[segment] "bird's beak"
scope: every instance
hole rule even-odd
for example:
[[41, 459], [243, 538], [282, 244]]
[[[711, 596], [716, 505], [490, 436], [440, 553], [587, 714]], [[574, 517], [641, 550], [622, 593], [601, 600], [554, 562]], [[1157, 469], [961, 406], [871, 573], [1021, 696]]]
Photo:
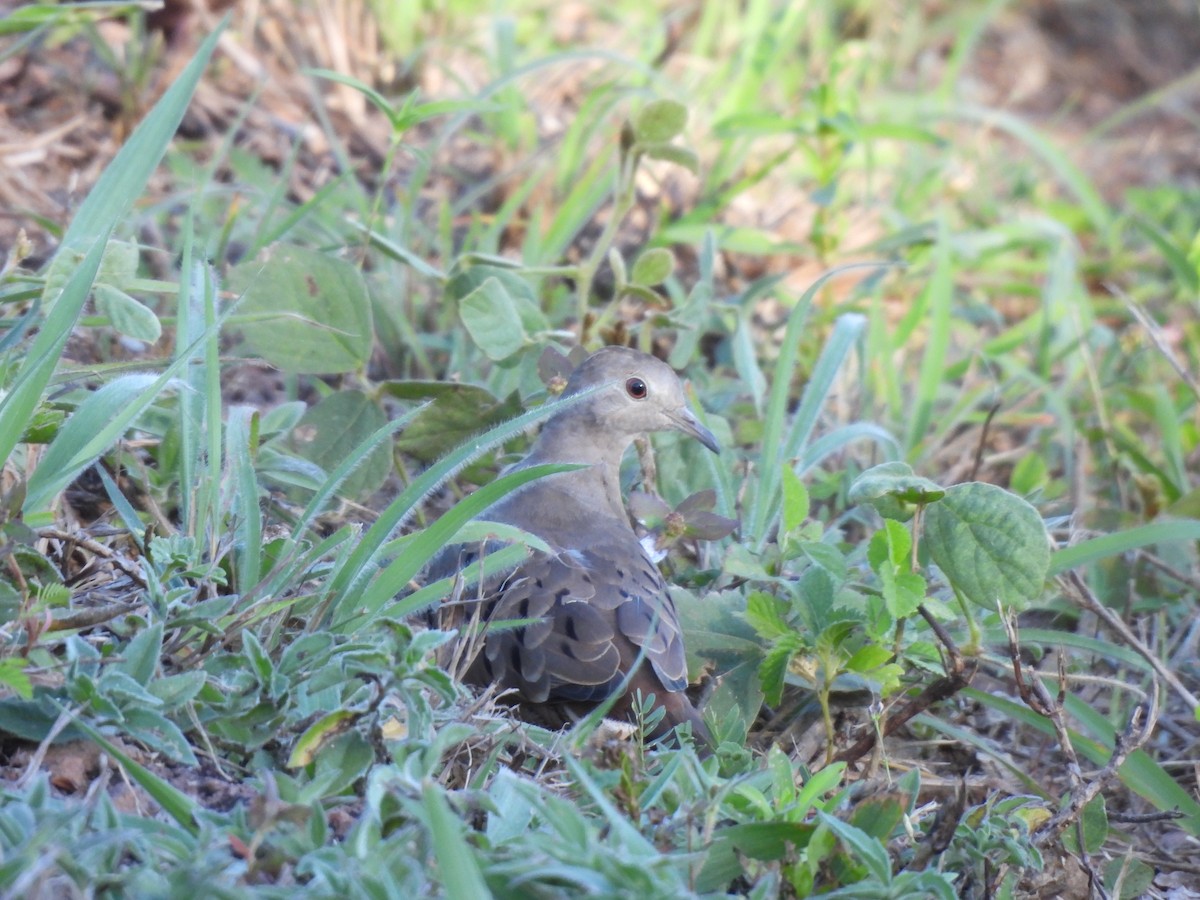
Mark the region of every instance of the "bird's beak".
[[683, 407], [672, 417], [678, 430], [696, 439], [713, 453], [720, 453], [720, 447], [713, 433], [699, 422], [694, 413], [688, 407]]

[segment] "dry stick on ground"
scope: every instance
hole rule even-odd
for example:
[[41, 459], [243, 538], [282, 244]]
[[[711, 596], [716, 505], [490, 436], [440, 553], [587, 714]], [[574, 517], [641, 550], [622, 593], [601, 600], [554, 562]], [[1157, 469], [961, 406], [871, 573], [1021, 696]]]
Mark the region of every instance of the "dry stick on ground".
[[[1022, 670], [1015, 618], [999, 608], [1008, 639], [1016, 687], [1021, 698], [1031, 709], [1052, 722], [1060, 749], [1067, 760], [1070, 802], [1063, 809], [1074, 809], [1074, 816], [1061, 819], [1060, 826], [1052, 832], [1042, 834], [1038, 844], [1068, 827], [1073, 821], [1076, 825], [1080, 864], [1088, 876], [1090, 887], [1089, 895], [1098, 895], [1108, 900], [1101, 879], [1091, 864], [1082, 827], [1082, 811], [1085, 805], [1075, 802], [1081, 796], [1093, 797], [1102, 785], [1093, 783], [1094, 790], [1090, 791], [1084, 780], [1063, 713], [1067, 680], [1063, 654], [1058, 655], [1059, 679], [1059, 694], [1053, 698], [1038, 673], [1026, 678]], [[992, 884], [998, 888], [1006, 867], [1002, 867], [1001, 873]]]
[[1125, 622], [1097, 599], [1080, 576], [1072, 570], [1059, 580], [1064, 589], [1064, 593], [1081, 607], [1096, 615], [1126, 643], [1145, 659], [1157, 675], [1192, 709], [1200, 708], [1200, 700], [1187, 689], [1176, 675], [1136, 636]]
[[1111, 292], [1122, 299], [1127, 308], [1140, 324], [1160, 354], [1176, 372], [1180, 379], [1200, 398], [1200, 383], [1191, 373], [1187, 365], [1178, 358], [1162, 329], [1145, 311], [1142, 306], [1114, 284], [1106, 283], [1105, 287]]
[[[928, 685], [915, 697], [889, 716], [879, 737], [890, 736], [912, 718], [935, 704], [952, 696], [969, 684], [978, 667], [978, 661], [974, 658], [966, 660], [949, 634], [935, 618], [922, 605], [917, 608], [944, 647], [948, 658], [944, 667], [948, 674]], [[866, 734], [853, 745], [837, 754], [832, 761], [852, 763], [868, 753], [876, 746], [877, 733], [873, 731]]]
[[[1035, 831], [1032, 837], [1035, 845], [1042, 846], [1058, 835], [1073, 823], [1077, 824], [1080, 861], [1090, 880], [1093, 892], [1098, 896], [1107, 897], [1100, 877], [1091, 866], [1082, 829], [1082, 811], [1116, 775], [1119, 768], [1133, 751], [1144, 745], [1153, 732], [1156, 721], [1159, 697], [1159, 681], [1152, 678], [1150, 696], [1135, 708], [1123, 733], [1115, 735], [1113, 752], [1106, 766], [1089, 781], [1084, 781], [1063, 714], [1066, 678], [1064, 657], [1059, 657], [1059, 695], [1053, 698], [1040, 677], [1036, 674], [1027, 679], [1022, 672], [1018, 639], [1012, 617], [1002, 615], [1009, 641], [1009, 647], [1016, 684], [1021, 697], [1031, 709], [1050, 720], [1055, 730], [1061, 750], [1067, 758], [1070, 787], [1069, 800], [1060, 810]], [[1006, 870], [1002, 869], [991, 885], [998, 886]]]
[[74, 534], [57, 528], [48, 527], [38, 529], [39, 537], [50, 538], [76, 545], [92, 553], [109, 561], [142, 588], [146, 587], [146, 583], [143, 577], [140, 563], [134, 560], [130, 560], [117, 553], [108, 546], [83, 535]]

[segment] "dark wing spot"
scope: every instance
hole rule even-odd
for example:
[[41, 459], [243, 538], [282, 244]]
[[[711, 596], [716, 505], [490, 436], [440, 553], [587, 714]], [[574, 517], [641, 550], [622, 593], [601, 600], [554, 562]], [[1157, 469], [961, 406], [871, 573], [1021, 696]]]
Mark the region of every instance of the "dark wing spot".
[[520, 618], [528, 618], [529, 610], [529, 598], [527, 597], [521, 600], [519, 607]]
[[567, 641], [562, 641], [561, 643], [560, 650], [563, 655], [573, 660], [577, 658], [576, 657], [572, 649], [571, 644]]
[[512, 668], [518, 676], [522, 676], [522, 659], [519, 647], [515, 643], [510, 650], [510, 664]]
[[568, 637], [572, 640], [578, 640], [578, 637], [574, 617], [567, 617], [565, 630]]
[[558, 602], [562, 602], [564, 599], [570, 595], [570, 588], [564, 587], [559, 589], [555, 594], [555, 598]]

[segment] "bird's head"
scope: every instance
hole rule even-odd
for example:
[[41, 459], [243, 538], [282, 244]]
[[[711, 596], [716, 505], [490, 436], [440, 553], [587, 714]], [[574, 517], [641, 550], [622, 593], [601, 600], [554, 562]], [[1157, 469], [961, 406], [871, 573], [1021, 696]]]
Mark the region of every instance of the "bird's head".
[[719, 452], [719, 446], [713, 433], [699, 422], [689, 405], [680, 379], [668, 365], [654, 357], [626, 347], [606, 347], [592, 354], [573, 372], [563, 395], [565, 399], [593, 388], [591, 394], [564, 411], [563, 415], [572, 420], [576, 428], [580, 424], [626, 446], [635, 436], [656, 431], [678, 431], [694, 438], [713, 452]]

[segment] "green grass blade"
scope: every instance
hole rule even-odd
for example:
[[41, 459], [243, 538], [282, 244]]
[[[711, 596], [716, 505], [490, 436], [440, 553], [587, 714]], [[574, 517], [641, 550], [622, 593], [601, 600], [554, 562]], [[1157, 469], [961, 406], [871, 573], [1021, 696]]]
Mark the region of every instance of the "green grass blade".
[[261, 575], [263, 522], [259, 499], [259, 489], [253, 458], [257, 448], [258, 410], [247, 406], [233, 406], [227, 413], [225, 431], [225, 465], [230, 471], [234, 497], [232, 504], [237, 511], [235, 542], [238, 548], [238, 586], [240, 591], [258, 584]]
[[390, 504], [363, 536], [356, 548], [332, 579], [331, 586], [332, 609], [336, 611], [344, 610], [347, 596], [359, 593], [373, 576], [380, 550], [423, 500], [464, 466], [492, 448], [516, 436], [530, 426], [547, 418], [559, 410], [579, 402], [598, 388], [582, 392], [564, 400], [546, 404], [499, 425], [460, 446], [424, 471]]
[[171, 376], [127, 375], [113, 380], [85, 398], [64, 424], [48, 447], [29, 483], [24, 509], [27, 514], [39, 511], [60, 491], [122, 436], [131, 421], [165, 386]]
[[929, 330], [922, 358], [913, 411], [909, 419], [909, 427], [905, 442], [908, 458], [912, 458], [916, 449], [921, 446], [932, 419], [938, 393], [942, 384], [949, 341], [953, 294], [952, 271], [950, 252], [950, 239], [943, 220], [939, 225], [939, 234], [934, 253], [934, 267], [926, 288]]
[[343, 607], [335, 611], [333, 630], [344, 630], [351, 622], [342, 618], [352, 615], [357, 627], [362, 627], [364, 616], [368, 623], [387, 601], [396, 596], [426, 564], [458, 531], [465, 523], [520, 486], [547, 475], [575, 470], [580, 466], [559, 464], [534, 466], [508, 473], [483, 486], [462, 500], [409, 542], [400, 557], [388, 565], [362, 594], [350, 595], [354, 610]]
[[880, 462], [899, 460], [901, 453], [900, 442], [892, 433], [875, 423], [858, 422], [831, 430], [808, 445], [800, 456], [798, 469], [801, 474], [820, 464], [827, 457], [843, 450], [856, 441], [865, 440], [874, 442], [882, 451]]
[[49, 312], [17, 376], [14, 389], [0, 408], [0, 458], [7, 460], [45, 386], [86, 301], [107, 240], [115, 224], [122, 220], [141, 193], [175, 133], [224, 27], [224, 21], [202, 44], [195, 57], [186, 66], [100, 176], [68, 227], [51, 267], [69, 265], [68, 261], [77, 256], [82, 259], [56, 298], [49, 284], [44, 302]]
[[758, 469], [758, 486], [754, 493], [747, 520], [746, 537], [761, 549], [768, 534], [772, 507], [778, 508], [779, 497], [780, 467], [787, 458], [783, 453], [784, 431], [793, 377], [802, 333], [807, 321], [813, 299], [822, 286], [833, 278], [854, 270], [877, 268], [887, 263], [868, 262], [839, 266], [823, 274], [802, 295], [790, 314], [783, 341], [773, 374], [771, 389], [768, 398], [762, 445], [763, 450]]
[[452, 810], [440, 785], [428, 781], [423, 788], [423, 801], [430, 828], [430, 840], [446, 896], [454, 898], [487, 898], [492, 896], [478, 863], [463, 833], [464, 823]]
[[488, 554], [455, 574], [426, 585], [381, 610], [381, 614], [394, 618], [403, 618], [421, 611], [449, 595], [458, 580], [465, 585], [472, 585], [493, 575], [513, 568], [528, 556], [528, 548], [521, 544], [514, 544]]
[[839, 317], [805, 387], [784, 446], [784, 458], [790, 460], [800, 455], [815, 429], [819, 415], [833, 387], [834, 380], [853, 347], [858, 343], [867, 323], [866, 317], [859, 314], [846, 314]]
[[63, 238], [58, 255], [71, 252], [87, 253], [95, 241], [103, 241], [114, 224], [124, 218], [143, 190], [174, 136], [229, 17], [227, 15], [203, 42], [194, 56], [136, 129], [102, 174], [80, 207]]
[[[780, 468], [800, 456], [814, 430], [838, 372], [853, 346], [858, 342], [867, 322], [864, 316], [857, 314], [847, 314], [840, 317], [816, 364], [806, 385], [777, 463], [773, 468], [769, 487], [764, 488], [763, 501], [757, 508], [765, 513], [764, 531], [758, 533], [761, 539], [766, 537], [778, 516], [782, 503], [782, 492], [778, 489], [781, 476]], [[768, 472], [765, 468], [761, 475], [765, 481]]]
[[1152, 523], [1092, 539], [1058, 550], [1051, 558], [1049, 573], [1052, 576], [1086, 564], [1141, 548], [1162, 543], [1190, 541], [1200, 541], [1200, 520], [1176, 520]]
[[8, 459], [31, 419], [71, 333], [78, 313], [87, 299], [104, 251], [105, 241], [98, 239], [70, 277], [38, 333], [10, 388], [0, 402], [0, 461]]
[[313, 495], [292, 531], [293, 540], [299, 540], [315, 519], [325, 508], [348, 477], [361, 465], [366, 461], [376, 448], [410, 422], [428, 404], [422, 404], [387, 423], [353, 449], [348, 457], [344, 460], [330, 473], [317, 492]]

